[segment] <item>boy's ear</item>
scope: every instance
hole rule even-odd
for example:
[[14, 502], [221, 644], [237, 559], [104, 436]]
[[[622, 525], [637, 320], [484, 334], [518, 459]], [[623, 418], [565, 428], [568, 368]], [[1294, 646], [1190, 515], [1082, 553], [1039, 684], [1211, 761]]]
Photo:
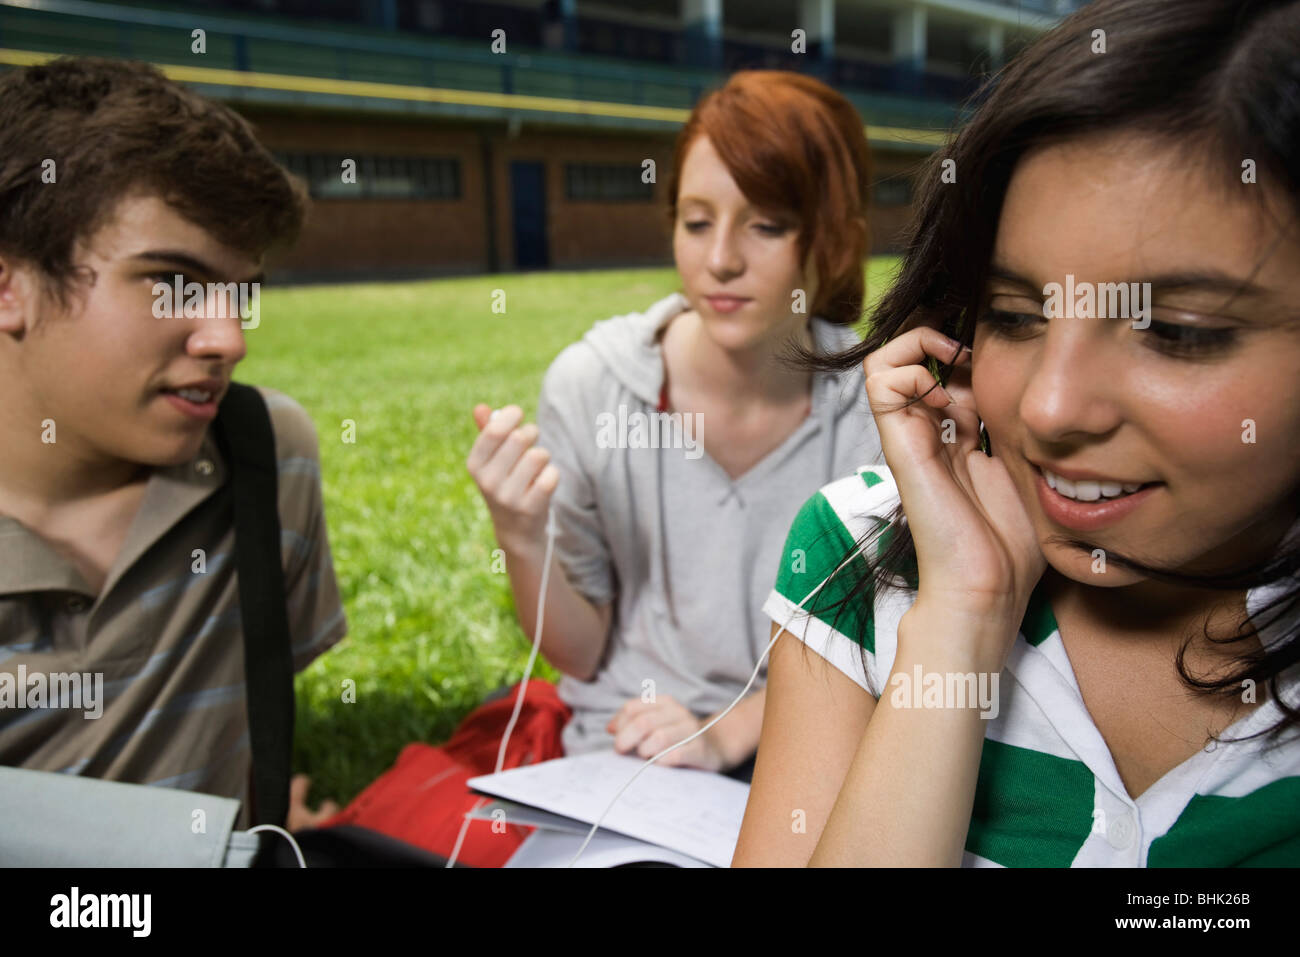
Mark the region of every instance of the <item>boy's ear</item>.
[[21, 335], [34, 323], [40, 300], [38, 285], [29, 271], [17, 268], [16, 260], [0, 254], [0, 334]]

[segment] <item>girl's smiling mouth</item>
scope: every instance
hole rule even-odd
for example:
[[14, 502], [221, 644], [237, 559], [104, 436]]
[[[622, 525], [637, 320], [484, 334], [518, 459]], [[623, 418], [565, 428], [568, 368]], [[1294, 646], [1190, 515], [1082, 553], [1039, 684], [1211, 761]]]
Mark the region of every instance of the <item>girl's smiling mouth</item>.
[[1093, 531], [1110, 526], [1128, 516], [1150, 498], [1164, 483], [1128, 483], [1084, 479], [1073, 482], [1035, 465], [1036, 476], [1035, 487], [1040, 505], [1048, 519], [1057, 524], [1081, 532]]

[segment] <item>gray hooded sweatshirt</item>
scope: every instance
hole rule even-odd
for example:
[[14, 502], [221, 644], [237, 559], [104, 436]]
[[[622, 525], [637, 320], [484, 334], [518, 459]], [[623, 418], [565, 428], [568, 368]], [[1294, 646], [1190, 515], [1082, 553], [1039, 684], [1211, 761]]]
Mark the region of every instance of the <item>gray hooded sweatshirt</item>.
[[[676, 292], [645, 311], [602, 320], [555, 359], [544, 377], [538, 409], [539, 446], [548, 449], [561, 477], [551, 503], [557, 527], [556, 557], [573, 587], [598, 606], [614, 602], [612, 627], [598, 672], [589, 683], [565, 675], [557, 691], [575, 713], [562, 733], [566, 755], [613, 746], [605, 725], [628, 699], [670, 695], [700, 718], [721, 710], [740, 693], [770, 640], [770, 625], [761, 608], [775, 581], [787, 533], [800, 507], [826, 483], [883, 459], [880, 441], [865, 395], [863, 372], [813, 374], [811, 413], [782, 444], [734, 481], [703, 449], [694, 414], [678, 415], [673, 428], [658, 410], [665, 373], [657, 332], [690, 303]], [[860, 341], [852, 330], [814, 316], [809, 325], [819, 351], [840, 351]], [[766, 662], [753, 690], [764, 685]]]

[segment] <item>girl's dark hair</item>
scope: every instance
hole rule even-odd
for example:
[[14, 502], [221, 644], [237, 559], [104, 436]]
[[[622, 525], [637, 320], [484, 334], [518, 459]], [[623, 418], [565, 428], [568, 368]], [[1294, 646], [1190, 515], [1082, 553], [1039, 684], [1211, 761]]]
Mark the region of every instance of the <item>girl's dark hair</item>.
[[[866, 356], [913, 325], [924, 321], [969, 346], [982, 304], [1003, 202], [1015, 165], [1029, 149], [1094, 133], [1130, 130], [1172, 142], [1223, 173], [1224, 196], [1260, 195], [1265, 187], [1241, 185], [1242, 159], [1255, 159], [1258, 179], [1285, 200], [1293, 216], [1300, 208], [1300, 0], [1094, 0], [1022, 52], [974, 96], [979, 106], [947, 146], [931, 156], [920, 174], [917, 206], [898, 278], [872, 315], [870, 330], [860, 345], [836, 355], [798, 355], [809, 368], [839, 371], [860, 366]], [[1229, 591], [1279, 584], [1278, 592], [1255, 613], [1261, 631], [1283, 621], [1283, 631], [1267, 648], [1235, 655], [1233, 672], [1215, 680], [1188, 673], [1185, 657], [1191, 638], [1179, 649], [1176, 666], [1183, 681], [1195, 691], [1232, 697], [1249, 680], [1268, 687], [1284, 716], [1262, 735], [1300, 725], [1300, 708], [1279, 694], [1279, 678], [1300, 660], [1300, 545], [1293, 546], [1265, 562], [1212, 575], [1192, 575], [1154, 567], [1108, 551], [1106, 560], [1166, 583]], [[916, 550], [900, 504], [890, 517], [888, 542], [842, 586], [821, 590], [839, 599], [822, 605], [840, 614], [915, 576]], [[1248, 620], [1236, 634], [1211, 640], [1228, 645], [1253, 634]], [[936, 364], [938, 378], [945, 383], [954, 366]], [[1092, 546], [1076, 538], [1059, 540], [1091, 553]], [[945, 168], [956, 172], [956, 183], [942, 181]], [[855, 548], [878, 533], [873, 529]]]

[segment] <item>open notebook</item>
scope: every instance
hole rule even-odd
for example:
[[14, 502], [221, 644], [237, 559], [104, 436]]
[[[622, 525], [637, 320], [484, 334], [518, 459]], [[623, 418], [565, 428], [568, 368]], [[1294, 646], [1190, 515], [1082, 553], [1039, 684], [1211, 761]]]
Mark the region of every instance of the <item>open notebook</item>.
[[[749, 792], [746, 784], [713, 772], [653, 765], [643, 771], [608, 812], [596, 836], [578, 861], [578, 866], [606, 866], [641, 861], [658, 861], [685, 866], [729, 866], [738, 836]], [[539, 828], [519, 850], [507, 866], [567, 866], [588, 831], [618, 792], [637, 772], [644, 760], [608, 751], [558, 759], [470, 779], [470, 788], [502, 800], [479, 809], [474, 816], [491, 818], [493, 810], [504, 810], [508, 822]]]

